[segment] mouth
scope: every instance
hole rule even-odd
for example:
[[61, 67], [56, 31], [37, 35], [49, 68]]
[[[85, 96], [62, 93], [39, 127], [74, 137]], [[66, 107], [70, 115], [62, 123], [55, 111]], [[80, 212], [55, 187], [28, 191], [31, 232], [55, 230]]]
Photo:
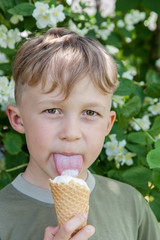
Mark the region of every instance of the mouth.
[[83, 160], [83, 159], [82, 155], [73, 153], [55, 153], [54, 155], [53, 153], [53, 157], [55, 164], [58, 175], [62, 175], [64, 171], [71, 170], [77, 170], [79, 175], [82, 168]]

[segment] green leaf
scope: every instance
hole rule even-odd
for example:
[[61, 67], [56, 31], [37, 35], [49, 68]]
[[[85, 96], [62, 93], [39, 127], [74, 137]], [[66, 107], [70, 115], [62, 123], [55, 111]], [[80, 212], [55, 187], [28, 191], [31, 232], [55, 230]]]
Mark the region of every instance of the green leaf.
[[160, 1], [158, 0], [150, 1], [152, 0], [143, 0], [144, 6], [149, 9], [149, 10], [154, 11], [158, 13], [160, 16]]
[[11, 182], [11, 179], [9, 174], [5, 171], [1, 171], [0, 174], [0, 189], [1, 189]]
[[14, 155], [18, 154], [21, 150], [22, 144], [23, 144], [21, 136], [15, 133], [9, 132], [5, 134], [4, 137], [4, 145], [6, 149], [10, 154]]
[[120, 48], [122, 46], [122, 42], [120, 38], [117, 34], [113, 33], [108, 37], [107, 41], [107, 45], [108, 44], [112, 45], [118, 48]]
[[[125, 73], [125, 68], [123, 62], [119, 59], [115, 58], [117, 59], [114, 59], [116, 63], [118, 71], [118, 72], [121, 76], [123, 73], [124, 71]], [[121, 77], [120, 80], [121, 82]]]
[[122, 112], [124, 116], [128, 118], [131, 117], [132, 117], [138, 114], [141, 108], [141, 101], [139, 97], [137, 96], [135, 96], [129, 100], [124, 106], [122, 109]]
[[150, 169], [149, 171], [149, 169], [142, 166], [135, 166], [137, 167], [133, 167], [125, 171], [124, 172], [122, 176], [123, 176], [123, 180], [128, 183], [132, 185], [138, 187], [142, 187], [143, 189], [143, 187], [147, 188], [148, 186], [148, 181], [150, 181], [152, 176], [152, 173]]
[[124, 38], [128, 38], [126, 37], [132, 38], [132, 33], [125, 28], [119, 28], [118, 31], [122, 36]]
[[147, 88], [146, 89], [146, 94], [151, 97], [155, 98], [159, 98], [160, 96], [160, 74], [159, 74], [153, 70], [149, 70], [146, 75]]
[[0, 7], [4, 12], [5, 10], [5, 4], [4, 0], [1, 0], [0, 3]]
[[115, 93], [113, 94], [121, 96], [126, 96], [130, 95], [133, 91], [134, 90], [134, 86], [133, 82], [127, 79], [122, 78], [118, 79], [120, 80], [120, 83]]
[[115, 169], [112, 169], [108, 171], [107, 174], [108, 177], [111, 178], [115, 179], [119, 181], [123, 181], [123, 176], [122, 178], [123, 174], [123, 171]]
[[160, 139], [158, 139], [155, 143], [155, 148], [160, 148]]
[[99, 11], [97, 11], [95, 17], [97, 21], [97, 25], [100, 25], [103, 21], [104, 23], [104, 19], [101, 15]]
[[129, 133], [127, 136], [127, 140], [130, 142], [136, 143], [142, 145], [146, 145], [146, 144], [149, 142], [147, 141], [152, 142], [149, 138], [147, 138], [146, 134], [143, 132], [131, 132], [133, 133]]
[[144, 96], [145, 98], [144, 89], [140, 86], [134, 85], [134, 93], [133, 91], [134, 95], [141, 97], [140, 98], [142, 103], [143, 101], [144, 103]]
[[140, 0], [129, 1], [127, 0], [117, 0], [116, 3], [116, 10], [125, 11], [126, 11], [137, 8], [138, 4], [139, 4]]
[[160, 203], [159, 205], [160, 201], [160, 190], [159, 192], [158, 187], [157, 189], [156, 187], [152, 189], [150, 193], [151, 195], [154, 199], [150, 204], [150, 206], [152, 209], [154, 213], [157, 218], [158, 221], [160, 221]]
[[131, 151], [132, 152], [136, 153], [138, 156], [142, 157], [146, 157], [147, 151], [146, 146], [141, 145], [141, 147], [139, 144], [135, 144], [131, 143], [133, 144], [127, 143], [126, 145], [127, 149]]
[[2, 63], [4, 64], [0, 64], [0, 70], [1, 70], [7, 73], [7, 75], [11, 74], [10, 75], [12, 74], [12, 67], [10, 63]]
[[153, 169], [152, 176], [152, 177], [154, 185], [158, 187], [160, 191], [160, 169], [155, 169], [154, 171]]
[[151, 169], [152, 168], [160, 168], [160, 148], [158, 148], [151, 150], [147, 155], [147, 161]]
[[[23, 164], [28, 162], [28, 158], [26, 153], [21, 151], [22, 152], [19, 152], [16, 156], [15, 154], [13, 158], [13, 155], [12, 155], [7, 152], [5, 159], [6, 167], [7, 170], [9, 170], [10, 172], [11, 177], [14, 178], [20, 173], [24, 171], [25, 169], [25, 167], [22, 167], [18, 169], [18, 167], [22, 166]], [[14, 170], [15, 171], [10, 171], [11, 170], [14, 169]]]
[[33, 4], [29, 3], [22, 3], [15, 6], [15, 7], [8, 10], [9, 13], [12, 14], [16, 14], [24, 16], [31, 16], [35, 7]]
[[156, 136], [159, 134], [160, 134], [160, 117], [158, 117], [160, 116], [156, 117], [150, 130], [148, 131], [151, 135]]
[[[17, 0], [6, 0], [8, 1], [4, 0], [0, 0], [0, 7], [4, 12], [10, 8], [14, 7], [17, 3], [19, 1]], [[24, 0], [20, 1], [23, 2], [23, 1]]]
[[22, 152], [17, 153], [19, 154], [14, 155], [14, 157], [13, 159], [13, 155], [12, 155], [8, 153], [7, 153], [5, 158], [6, 166], [7, 169], [13, 168], [20, 165], [24, 163], [27, 163], [28, 159], [27, 154], [21, 151]]

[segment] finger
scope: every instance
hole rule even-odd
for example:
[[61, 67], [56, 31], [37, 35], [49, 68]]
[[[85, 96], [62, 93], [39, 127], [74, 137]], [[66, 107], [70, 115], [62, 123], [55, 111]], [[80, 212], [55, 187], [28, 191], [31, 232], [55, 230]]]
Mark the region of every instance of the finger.
[[88, 240], [95, 232], [95, 228], [93, 226], [89, 225], [86, 226], [79, 231], [76, 235], [73, 235], [75, 236], [70, 239], [72, 240], [79, 240], [83, 239], [84, 240]]
[[44, 240], [53, 240], [54, 238], [54, 237], [58, 231], [59, 230], [59, 226], [53, 227], [54, 226], [50, 226], [46, 228], [45, 231], [44, 236]]
[[87, 218], [86, 214], [79, 214], [77, 215], [65, 223], [60, 229], [56, 235], [54, 239], [55, 240], [68, 240], [76, 229], [80, 227], [86, 220]]

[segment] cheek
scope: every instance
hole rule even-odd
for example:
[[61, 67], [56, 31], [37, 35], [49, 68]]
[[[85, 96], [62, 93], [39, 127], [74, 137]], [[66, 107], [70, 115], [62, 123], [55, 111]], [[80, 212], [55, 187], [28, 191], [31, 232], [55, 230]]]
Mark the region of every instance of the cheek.
[[32, 125], [27, 129], [26, 130], [26, 139], [28, 148], [30, 153], [38, 149], [39, 150], [37, 151], [42, 153], [43, 149], [45, 149], [46, 145], [50, 144], [49, 143], [50, 132], [48, 131], [47, 130], [45, 126], [38, 123], [33, 125]]
[[106, 125], [106, 124], [101, 123], [103, 124], [99, 124], [99, 125], [94, 127], [94, 130], [90, 131], [90, 137], [88, 141], [89, 141], [90, 149], [91, 152], [95, 155], [99, 155], [99, 153], [100, 153], [103, 146], [106, 133], [107, 128]]

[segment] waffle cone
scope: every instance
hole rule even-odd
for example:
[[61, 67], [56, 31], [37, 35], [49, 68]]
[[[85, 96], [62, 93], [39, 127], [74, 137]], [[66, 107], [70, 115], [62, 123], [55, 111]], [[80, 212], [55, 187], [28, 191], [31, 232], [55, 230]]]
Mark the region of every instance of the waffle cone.
[[[52, 180], [49, 180], [52, 194], [56, 210], [57, 217], [59, 225], [60, 226], [65, 225], [63, 224], [77, 214], [82, 213], [86, 213], [87, 217], [88, 216], [89, 204], [89, 195], [90, 191], [84, 186], [72, 180], [67, 184], [63, 182], [61, 183], [53, 183]], [[87, 221], [77, 230], [78, 231], [83, 227], [86, 225]]]

